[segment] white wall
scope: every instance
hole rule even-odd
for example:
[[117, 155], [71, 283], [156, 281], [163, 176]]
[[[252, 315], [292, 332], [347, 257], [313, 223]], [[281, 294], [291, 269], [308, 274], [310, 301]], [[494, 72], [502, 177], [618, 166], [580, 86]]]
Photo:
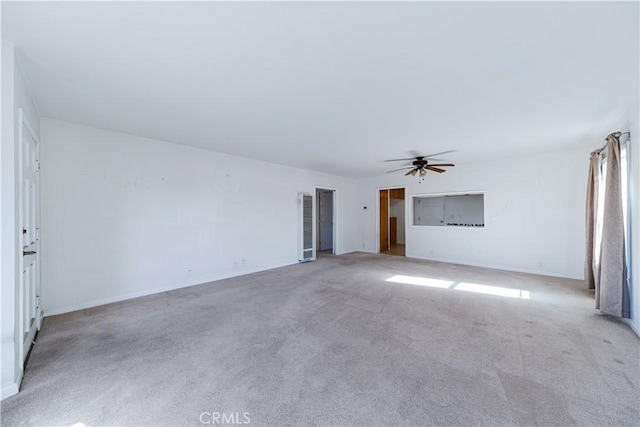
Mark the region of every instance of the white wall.
[[18, 348], [16, 341], [17, 289], [19, 275], [18, 254], [20, 250], [17, 217], [18, 188], [17, 183], [17, 144], [19, 124], [18, 119], [18, 109], [23, 108], [26, 117], [38, 135], [40, 131], [39, 113], [30, 93], [26, 79], [16, 58], [13, 44], [2, 39], [2, 142], [0, 152], [1, 183], [0, 228], [0, 248], [1, 308], [1, 356], [2, 360], [1, 387], [1, 398], [17, 393], [22, 373], [22, 365], [17, 354]]
[[217, 153], [165, 142], [47, 119], [42, 119], [42, 247], [43, 305], [45, 316], [127, 298], [272, 268], [297, 262], [297, 192], [315, 193], [315, 186], [337, 189], [337, 254], [356, 250], [355, 182], [349, 179]]
[[378, 249], [376, 189], [407, 185], [407, 221], [411, 219], [411, 196], [452, 192], [485, 191], [485, 228], [447, 227], [417, 227], [409, 225], [406, 237], [406, 254], [410, 257], [420, 258], [582, 279], [584, 254], [584, 210], [589, 148], [480, 163], [459, 164], [444, 174], [428, 174], [424, 182], [419, 184], [416, 177], [406, 177], [401, 174], [392, 174], [360, 180], [358, 185], [361, 232], [360, 250], [374, 252]]
[[397, 217], [397, 244], [405, 244], [405, 200], [390, 199], [390, 204], [389, 217]]

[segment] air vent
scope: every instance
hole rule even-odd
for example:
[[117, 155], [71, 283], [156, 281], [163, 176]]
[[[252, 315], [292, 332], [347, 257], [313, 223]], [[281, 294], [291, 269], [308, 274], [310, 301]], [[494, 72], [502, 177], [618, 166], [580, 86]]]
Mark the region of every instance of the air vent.
[[313, 200], [311, 195], [300, 193], [298, 196], [298, 228], [299, 232], [298, 243], [298, 259], [302, 262], [314, 260], [313, 235]]

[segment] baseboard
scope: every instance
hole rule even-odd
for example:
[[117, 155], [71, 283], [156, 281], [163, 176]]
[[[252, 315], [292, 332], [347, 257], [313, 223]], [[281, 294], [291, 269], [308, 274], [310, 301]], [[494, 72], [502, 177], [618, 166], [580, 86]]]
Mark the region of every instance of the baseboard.
[[336, 251], [335, 255], [343, 255], [352, 253], [360, 251], [356, 249], [352, 249], [353, 250]]
[[142, 291], [120, 295], [59, 308], [50, 309], [43, 313], [45, 317], [63, 314], [86, 309], [113, 303], [160, 293], [204, 284], [221, 280], [247, 275], [293, 265], [298, 263], [298, 261], [280, 264], [266, 269], [258, 269], [249, 271], [245, 271], [234, 274], [221, 277], [216, 277], [208, 279], [200, 279], [175, 285], [154, 288]]
[[373, 250], [363, 249], [359, 249], [353, 252], [358, 252], [372, 254], [380, 253]]
[[2, 388], [0, 396], [0, 400], [3, 400], [14, 395], [18, 393], [22, 379], [23, 374], [22, 369], [19, 373], [18, 377], [16, 380], [16, 382], [6, 387]]
[[639, 338], [640, 336], [640, 328], [636, 324], [631, 321], [631, 319], [623, 319], [634, 332]]
[[1, 395], [1, 400], [3, 400], [18, 393], [19, 389], [19, 385], [14, 383], [4, 388], [2, 388]]
[[[539, 270], [523, 269], [505, 266], [490, 264], [483, 264], [470, 262], [463, 260], [458, 260], [424, 257], [407, 254], [405, 256], [408, 258], [420, 259], [421, 260], [438, 262], [477, 267], [486, 268], [514, 272], [538, 275], [562, 278], [577, 280], [584, 280], [584, 278], [560, 273]], [[374, 254], [379, 252], [363, 249], [359, 250], [359, 252], [369, 253]]]
[[[221, 277], [215, 277], [207, 279], [201, 279], [188, 282], [150, 289], [138, 292], [130, 293], [69, 306], [47, 310], [44, 314], [45, 317], [68, 313], [99, 306], [155, 294], [168, 291], [194, 286], [226, 279], [255, 273], [293, 265], [299, 263], [295, 261], [277, 265], [264, 269], [258, 269], [250, 271], [245, 271], [234, 274]], [[533, 270], [520, 269], [494, 265], [487, 265], [471, 263], [464, 261], [408, 256], [407, 257], [423, 260], [464, 265], [508, 271], [573, 279], [582, 280], [582, 278], [573, 277], [556, 273]], [[342, 251], [335, 255], [342, 255], [355, 252], [376, 253], [371, 251], [361, 250], [355, 250], [351, 251]], [[633, 330], [638, 333], [637, 329]]]
[[407, 257], [431, 261], [453, 264], [470, 266], [514, 272], [538, 275], [562, 278], [577, 280], [584, 280], [584, 278], [553, 272], [537, 270], [523, 269], [498, 265], [474, 263], [466, 261], [432, 258], [420, 257], [407, 255]]

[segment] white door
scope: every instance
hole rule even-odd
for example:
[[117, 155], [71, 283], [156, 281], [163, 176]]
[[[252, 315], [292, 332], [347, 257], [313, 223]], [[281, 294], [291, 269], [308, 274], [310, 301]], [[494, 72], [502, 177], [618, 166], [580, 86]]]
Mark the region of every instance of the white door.
[[21, 249], [19, 255], [21, 270], [19, 282], [18, 299], [19, 333], [20, 341], [19, 350], [23, 362], [32, 344], [36, 331], [40, 328], [42, 315], [40, 305], [40, 265], [39, 242], [40, 238], [39, 181], [39, 146], [37, 137], [20, 108], [19, 113], [20, 129], [19, 127], [19, 214]]
[[333, 191], [321, 191], [318, 195], [318, 203], [319, 207], [318, 211], [319, 215], [319, 238], [320, 242], [319, 246], [319, 250], [333, 249]]

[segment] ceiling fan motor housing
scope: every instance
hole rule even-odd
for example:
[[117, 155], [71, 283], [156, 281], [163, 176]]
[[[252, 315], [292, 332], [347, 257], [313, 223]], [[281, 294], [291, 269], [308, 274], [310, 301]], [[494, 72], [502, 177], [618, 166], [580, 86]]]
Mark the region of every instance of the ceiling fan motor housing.
[[428, 164], [428, 161], [423, 159], [422, 157], [418, 157], [412, 164], [412, 165], [419, 169], [422, 168]]
[[[455, 165], [450, 163], [434, 164], [429, 164], [429, 161], [425, 158], [430, 158], [427, 156], [417, 156], [411, 163], [412, 166], [390, 171], [387, 173], [395, 172], [401, 170], [412, 169], [404, 175], [410, 175], [415, 176], [418, 172], [422, 178], [427, 173], [427, 169], [435, 172], [442, 173], [446, 171], [439, 167], [451, 167]], [[405, 161], [411, 159], [394, 159], [392, 160], [385, 160], [388, 161]], [[447, 153], [447, 152], [433, 154], [436, 155]], [[450, 152], [454, 150], [448, 151]]]

